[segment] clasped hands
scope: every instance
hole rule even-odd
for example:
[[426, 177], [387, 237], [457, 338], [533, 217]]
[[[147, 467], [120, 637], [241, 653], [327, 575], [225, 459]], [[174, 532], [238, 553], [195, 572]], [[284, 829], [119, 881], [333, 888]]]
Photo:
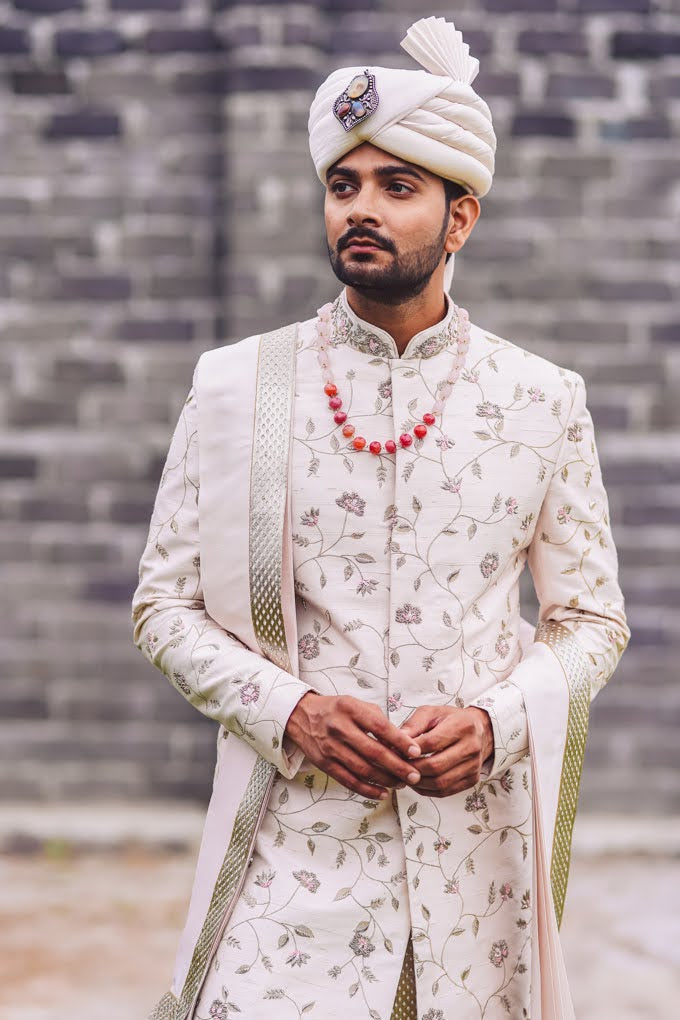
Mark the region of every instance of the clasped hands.
[[386, 799], [390, 789], [407, 785], [417, 792], [430, 797], [445, 797], [473, 786], [479, 781], [483, 764], [494, 749], [493, 731], [488, 714], [477, 707], [420, 706], [401, 727], [394, 726], [378, 707], [348, 695], [326, 696], [309, 692], [302, 697], [289, 717], [285, 732], [314, 765], [352, 791], [371, 799]]

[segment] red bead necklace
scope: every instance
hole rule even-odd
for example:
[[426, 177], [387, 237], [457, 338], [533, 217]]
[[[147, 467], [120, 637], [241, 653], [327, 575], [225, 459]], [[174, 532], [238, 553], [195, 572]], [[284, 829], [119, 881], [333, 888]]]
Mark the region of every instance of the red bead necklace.
[[[328, 405], [332, 412], [335, 423], [342, 426], [342, 434], [351, 441], [350, 445], [357, 451], [366, 450], [377, 456], [382, 452], [383, 444], [379, 441], [375, 440], [368, 443], [365, 437], [356, 435], [356, 427], [347, 422], [347, 414], [342, 408], [343, 402], [333, 378], [328, 359], [328, 349], [332, 327], [331, 316], [333, 304], [329, 302], [317, 310], [316, 339], [315, 348], [324, 379], [324, 392], [329, 397]], [[424, 439], [428, 432], [428, 428], [436, 423], [436, 415], [441, 414], [464, 365], [470, 339], [470, 327], [469, 316], [466, 310], [454, 305], [454, 311], [457, 315], [459, 330], [456, 334], [456, 345], [457, 351], [453, 366], [444, 383], [440, 384], [437, 390], [437, 396], [431, 412], [423, 414], [421, 422], [399, 436], [399, 443], [403, 449], [411, 446], [415, 438]], [[393, 439], [389, 439], [384, 442], [386, 452], [392, 454], [397, 450], [397, 444]]]

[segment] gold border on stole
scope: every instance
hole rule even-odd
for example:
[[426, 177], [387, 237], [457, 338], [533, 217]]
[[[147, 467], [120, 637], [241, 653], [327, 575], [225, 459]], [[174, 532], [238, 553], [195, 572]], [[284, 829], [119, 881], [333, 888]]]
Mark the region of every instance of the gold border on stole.
[[[249, 556], [250, 608], [254, 632], [263, 655], [284, 670], [292, 672], [286, 639], [282, 606], [283, 532], [288, 483], [288, 470], [294, 387], [296, 341], [298, 323], [262, 335], [259, 343], [249, 501]], [[209, 967], [243, 880], [259, 825], [265, 810], [277, 768], [262, 757], [258, 757], [237, 812], [230, 841], [214, 887], [209, 907], [198, 938], [179, 1000], [169, 991], [158, 1003], [148, 1020], [190, 1020]]]
[[567, 727], [553, 837], [551, 863], [551, 883], [553, 900], [558, 927], [561, 923], [566, 895], [570, 865], [572, 836], [577, 807], [580, 784], [589, 720], [590, 698], [589, 666], [587, 657], [577, 640], [565, 625], [555, 621], [543, 621], [536, 629], [535, 640], [547, 644], [555, 654], [563, 669], [568, 686], [569, 696]]

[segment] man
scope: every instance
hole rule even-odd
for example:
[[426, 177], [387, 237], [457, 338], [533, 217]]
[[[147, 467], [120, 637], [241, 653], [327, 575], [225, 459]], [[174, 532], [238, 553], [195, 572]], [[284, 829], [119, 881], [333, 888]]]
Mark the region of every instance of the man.
[[[167, 457], [133, 600], [134, 641], [194, 706], [220, 724], [213, 791], [171, 989], [151, 1014], [157, 1018], [297, 1017], [432, 1020], [573, 1016], [558, 940], [590, 698], [609, 678], [628, 640], [616, 555], [582, 378], [476, 326], [448, 295], [454, 256], [470, 235], [491, 182], [495, 144], [489, 109], [470, 87], [478, 65], [451, 24], [430, 17], [412, 26], [403, 45], [427, 71], [343, 67], [320, 86], [310, 111], [310, 146], [318, 175], [326, 185], [325, 222], [331, 266], [345, 289], [313, 319], [202, 354]], [[536, 633], [520, 620], [518, 581], [528, 561], [541, 607]]]

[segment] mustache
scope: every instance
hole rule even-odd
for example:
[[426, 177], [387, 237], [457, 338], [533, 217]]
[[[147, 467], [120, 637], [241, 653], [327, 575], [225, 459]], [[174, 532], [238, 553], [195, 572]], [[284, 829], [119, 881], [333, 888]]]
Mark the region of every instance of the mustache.
[[374, 230], [367, 228], [352, 227], [340, 238], [337, 244], [337, 249], [340, 250], [348, 246], [351, 241], [357, 239], [366, 239], [372, 241], [378, 246], [394, 254], [396, 250], [394, 244], [390, 241], [382, 237]]

